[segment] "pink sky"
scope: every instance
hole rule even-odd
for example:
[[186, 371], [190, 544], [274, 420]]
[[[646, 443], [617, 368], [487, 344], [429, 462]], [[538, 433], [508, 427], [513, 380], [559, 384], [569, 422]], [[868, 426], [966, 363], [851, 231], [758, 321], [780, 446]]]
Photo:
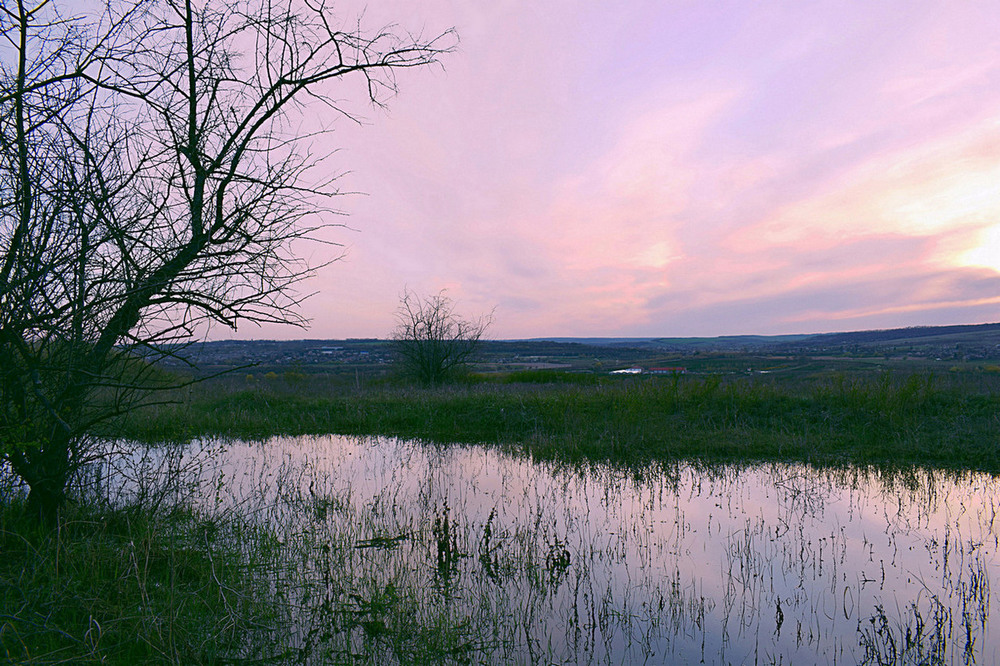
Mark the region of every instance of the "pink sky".
[[[341, 121], [329, 138], [343, 190], [366, 193], [339, 199], [348, 226], [333, 235], [346, 246], [346, 257], [322, 270], [303, 290], [317, 292], [302, 308], [313, 321], [310, 330], [244, 327], [236, 335], [248, 338], [386, 337], [402, 289], [428, 294], [445, 288], [465, 315], [495, 310], [494, 337], [774, 334], [1000, 321], [1000, 2], [667, 2], [384, 0], [368, 8], [364, 22], [377, 28], [389, 21], [429, 36], [454, 25], [462, 42], [436, 69], [401, 72], [389, 112], [366, 110], [364, 127]], [[306, 252], [319, 262], [329, 249], [317, 245]]]

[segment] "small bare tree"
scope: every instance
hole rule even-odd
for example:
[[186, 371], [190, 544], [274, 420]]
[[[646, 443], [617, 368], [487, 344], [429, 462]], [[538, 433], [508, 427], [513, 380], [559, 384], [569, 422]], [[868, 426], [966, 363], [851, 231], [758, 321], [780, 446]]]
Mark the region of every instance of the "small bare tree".
[[[215, 323], [274, 322], [304, 325], [295, 288], [314, 268], [300, 261], [294, 246], [332, 223], [324, 199], [337, 194], [333, 176], [317, 174], [312, 138], [328, 130], [331, 117], [348, 114], [332, 86], [340, 80], [356, 80], [370, 103], [381, 106], [396, 89], [394, 74], [402, 68], [427, 66], [452, 47], [451, 32], [429, 41], [388, 30], [367, 33], [358, 26], [343, 28], [322, 0], [122, 0], [105, 3], [105, 13], [91, 21], [61, 16], [53, 0], [16, 0], [0, 4], [0, 272], [0, 457], [30, 486], [29, 504], [42, 517], [53, 517], [63, 503], [68, 479], [94, 450], [89, 436], [95, 425], [141, 404], [151, 387], [149, 365]], [[321, 122], [305, 131], [298, 127], [305, 103]]]
[[492, 323], [492, 313], [473, 320], [467, 320], [455, 314], [453, 301], [442, 292], [422, 299], [407, 289], [400, 298], [400, 305], [396, 313], [397, 325], [391, 336], [393, 347], [401, 362], [405, 373], [428, 385], [438, 385], [461, 368], [465, 367], [476, 353], [487, 330]]

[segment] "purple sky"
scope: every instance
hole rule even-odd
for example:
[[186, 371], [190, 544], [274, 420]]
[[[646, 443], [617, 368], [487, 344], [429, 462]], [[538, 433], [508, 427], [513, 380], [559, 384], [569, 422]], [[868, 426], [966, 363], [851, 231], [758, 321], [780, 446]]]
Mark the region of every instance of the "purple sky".
[[[446, 288], [462, 313], [472, 316], [496, 308], [492, 336], [671, 336], [810, 332], [1000, 321], [1000, 2], [679, 2], [384, 0], [368, 8], [364, 23], [377, 27], [389, 21], [429, 36], [454, 25], [462, 38], [457, 52], [443, 58], [443, 68], [403, 72], [388, 112], [366, 110], [364, 127], [341, 121], [328, 140], [337, 149], [330, 167], [345, 172], [342, 189], [366, 193], [339, 199], [348, 226], [333, 235], [346, 246], [346, 257], [324, 269], [304, 290], [319, 292], [303, 305], [311, 330], [241, 327], [237, 337], [272, 338], [384, 337], [390, 332], [399, 295], [405, 287], [426, 295]], [[308, 249], [318, 262], [327, 248]]]

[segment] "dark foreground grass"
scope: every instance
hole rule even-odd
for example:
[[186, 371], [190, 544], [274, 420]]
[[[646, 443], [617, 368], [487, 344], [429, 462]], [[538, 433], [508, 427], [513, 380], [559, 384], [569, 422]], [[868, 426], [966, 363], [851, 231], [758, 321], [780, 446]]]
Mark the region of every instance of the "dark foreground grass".
[[214, 539], [216, 526], [180, 509], [167, 514], [152, 513], [145, 507], [71, 506], [55, 526], [40, 526], [27, 516], [22, 503], [16, 500], [0, 507], [0, 662], [21, 664], [90, 663], [127, 664], [160, 663], [193, 664], [226, 663], [226, 655], [239, 654], [263, 658], [274, 657], [264, 636], [272, 623], [272, 607], [260, 602], [250, 562], [261, 563], [260, 553], [250, 555]]
[[93, 474], [81, 477], [71, 490], [74, 499], [52, 525], [39, 525], [24, 507], [23, 493], [0, 474], [0, 664], [362, 664], [466, 664], [474, 653], [489, 653], [490, 637], [481, 635], [460, 615], [424, 601], [427, 592], [404, 575], [380, 581], [380, 572], [366, 569], [373, 545], [361, 537], [370, 534], [377, 517], [363, 513], [346, 526], [326, 520], [347, 506], [300, 484], [308, 466], [277, 467], [255, 481], [267, 485], [271, 494], [262, 502], [257, 486], [241, 486], [215, 464], [225, 452], [213, 446], [186, 459], [183, 447], [168, 447], [179, 466], [163, 465], [159, 455], [103, 467], [102, 479], [110, 472], [135, 474], [135, 481], [122, 485], [95, 483]]
[[242, 385], [238, 382], [205, 385], [178, 403], [137, 413], [126, 425], [125, 435], [149, 441], [173, 440], [210, 435], [260, 439], [275, 435], [320, 434], [385, 435], [441, 442], [489, 443], [515, 446], [540, 457], [572, 461], [597, 460], [628, 464], [660, 460], [692, 459], [710, 461], [794, 460], [820, 464], [892, 464], [1000, 471], [1000, 396], [992, 386], [919, 375], [902, 376], [876, 375], [858, 378], [827, 377], [784, 384], [752, 377], [725, 380], [719, 377], [662, 377], [580, 381], [570, 374], [565, 382], [549, 372], [544, 383], [529, 380], [480, 382], [436, 389], [391, 386], [349, 391], [307, 379]]

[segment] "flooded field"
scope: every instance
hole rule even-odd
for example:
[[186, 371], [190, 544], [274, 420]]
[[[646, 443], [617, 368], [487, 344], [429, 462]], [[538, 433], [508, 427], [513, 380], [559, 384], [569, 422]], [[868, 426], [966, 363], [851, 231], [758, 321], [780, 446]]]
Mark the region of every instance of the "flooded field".
[[[569, 467], [535, 462], [485, 447], [440, 447], [382, 438], [325, 437], [278, 438], [259, 444], [206, 440], [169, 455], [153, 449], [144, 463], [184, 481], [185, 495], [201, 511], [239, 518], [240, 524], [265, 526], [274, 537], [270, 590], [285, 611], [273, 638], [293, 644], [297, 661], [321, 663], [359, 658], [376, 663], [450, 660], [477, 663], [629, 664], [642, 663], [776, 664], [1000, 663], [1000, 635], [990, 624], [999, 600], [991, 585], [1000, 570], [1000, 480], [983, 474], [917, 471], [891, 474], [864, 469], [818, 470], [803, 465], [707, 466], [680, 465], [627, 471], [603, 465]], [[131, 495], [136, 485], [116, 489]]]

